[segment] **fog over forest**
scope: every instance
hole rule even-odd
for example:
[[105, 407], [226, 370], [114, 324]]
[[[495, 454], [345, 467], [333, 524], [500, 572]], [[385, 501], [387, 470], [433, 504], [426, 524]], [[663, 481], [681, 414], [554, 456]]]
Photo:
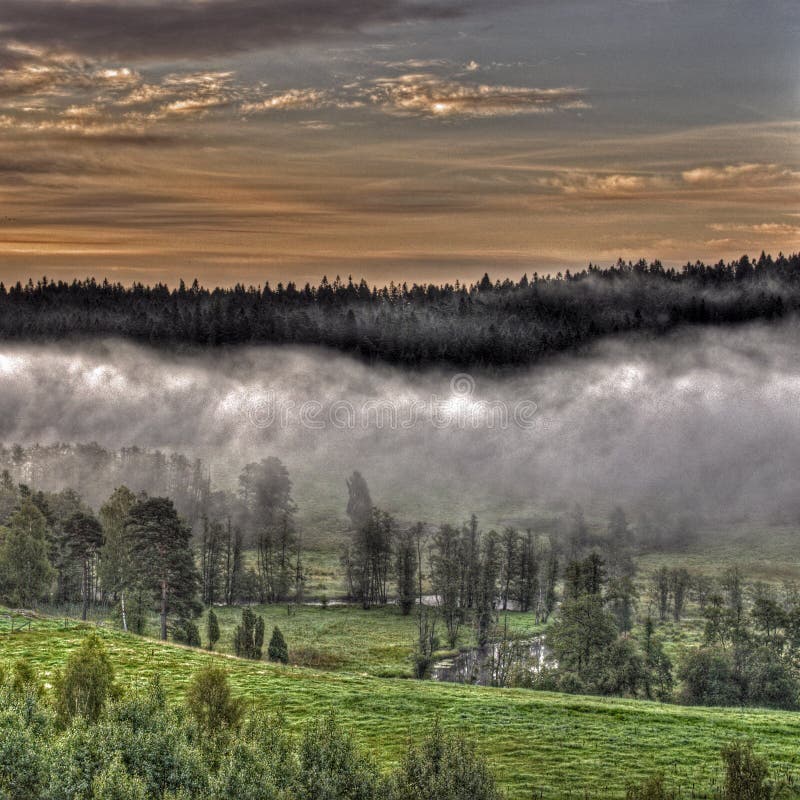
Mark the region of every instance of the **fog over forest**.
[[[109, 449], [132, 445], [178, 451], [205, 459], [217, 486], [235, 488], [236, 475], [245, 463], [274, 454], [285, 461], [291, 472], [301, 516], [309, 503], [343, 515], [345, 474], [357, 468], [368, 478], [374, 501], [404, 518], [442, 522], [436, 515], [483, 513], [490, 524], [526, 520], [532, 507], [557, 512], [579, 502], [589, 511], [604, 512], [616, 503], [633, 510], [655, 509], [725, 518], [749, 514], [793, 518], [800, 512], [797, 477], [800, 472], [800, 329], [792, 322], [779, 325], [688, 330], [654, 342], [624, 338], [602, 342], [583, 355], [564, 356], [524, 370], [455, 376], [453, 371], [410, 372], [382, 365], [369, 365], [327, 350], [257, 347], [178, 355], [116, 341], [85, 345], [1, 345], [0, 439], [4, 443], [96, 442]], [[495, 412], [491, 425], [480, 401], [506, 404], [508, 419]], [[395, 426], [389, 409], [398, 409]]]

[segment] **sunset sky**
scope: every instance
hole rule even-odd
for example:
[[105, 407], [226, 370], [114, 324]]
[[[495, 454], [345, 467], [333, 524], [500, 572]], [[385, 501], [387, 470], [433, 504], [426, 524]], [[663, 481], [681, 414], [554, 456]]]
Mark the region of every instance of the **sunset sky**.
[[800, 248], [800, 4], [793, 0], [166, 0], [0, 0], [0, 279], [103, 277], [126, 282], [200, 278], [206, 284], [318, 281], [322, 275], [365, 276], [370, 282], [472, 279], [486, 271], [500, 277], [642, 257], [674, 263]]

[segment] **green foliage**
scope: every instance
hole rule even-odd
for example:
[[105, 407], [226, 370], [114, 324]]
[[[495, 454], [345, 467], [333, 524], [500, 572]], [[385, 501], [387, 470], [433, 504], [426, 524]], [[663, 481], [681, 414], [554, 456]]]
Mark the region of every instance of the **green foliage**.
[[241, 623], [236, 629], [234, 635], [234, 651], [237, 656], [257, 660], [261, 660], [264, 637], [264, 618], [256, 615], [248, 608], [244, 608], [242, 612]]
[[417, 573], [418, 569], [416, 543], [414, 530], [406, 530], [399, 535], [396, 550], [396, 568], [398, 601], [403, 615], [408, 615], [414, 607], [417, 594]]
[[682, 684], [681, 701], [688, 705], [707, 705], [730, 706], [737, 705], [741, 700], [741, 690], [735, 679], [732, 661], [729, 654], [720, 648], [705, 647], [686, 653], [679, 665], [678, 676]]
[[323, 719], [315, 721], [305, 727], [299, 747], [299, 773], [296, 791], [297, 800], [376, 800], [380, 795], [380, 780], [377, 769], [369, 758], [359, 751], [352, 736], [340, 726], [334, 713], [330, 712]]
[[227, 746], [216, 775], [212, 780], [211, 793], [213, 797], [234, 798], [244, 800], [285, 800], [297, 781], [298, 765], [294, 740], [287, 734], [283, 718], [270, 716], [262, 712], [254, 712], [245, 720], [239, 736]]
[[[350, 671], [341, 673], [300, 668], [288, 671], [262, 663], [219, 658], [203, 652], [161, 645], [117, 631], [105, 631], [104, 640], [120, 682], [131, 687], [122, 701], [112, 702], [97, 724], [80, 740], [70, 728], [62, 733], [53, 727], [46, 709], [35, 710], [29, 723], [25, 702], [0, 696], [0, 727], [5, 714], [11, 713], [20, 756], [27, 759], [40, 751], [46, 781], [54, 782], [46, 800], [78, 798], [118, 749], [128, 770], [147, 782], [148, 797], [160, 798], [165, 791], [189, 799], [205, 800], [210, 786], [209, 770], [218, 760], [207, 756], [205, 740], [217, 737], [197, 737], [197, 725], [182, 711], [188, 676], [212, 661], [224, 665], [233, 691], [258, 709], [283, 708], [287, 732], [314, 722], [322, 709], [336, 708], [340, 722], [387, 772], [401, 762], [410, 733], [428, 728], [438, 714], [445, 730], [459, 730], [476, 742], [494, 768], [499, 786], [514, 800], [530, 800], [533, 786], [544, 789], [544, 800], [582, 795], [598, 798], [624, 798], [626, 784], [661, 769], [688, 795], [688, 781], [707, 797], [719, 774], [719, 744], [747, 730], [769, 756], [775, 775], [795, 773], [800, 720], [795, 713], [746, 709], [705, 709], [618, 699], [566, 696], [519, 689], [498, 690], [485, 687], [378, 678]], [[2, 639], [3, 656], [10, 661], [25, 654], [41, 675], [56, 672], [83, 641], [85, 629], [42, 618], [27, 632]], [[412, 635], [416, 623], [401, 616], [397, 608], [366, 612], [335, 607], [324, 614], [312, 607], [298, 618], [334, 627], [348, 639], [349, 619], [391, 621], [382, 634], [387, 642], [403, 624]], [[244, 722], [243, 731], [253, 724], [255, 738], [263, 723], [255, 717]], [[71, 764], [88, 765], [74, 776]], [[160, 674], [163, 689], [149, 679]], [[1, 747], [11, 736], [0, 732]], [[84, 720], [77, 720], [76, 729], [87, 728]]]
[[[44, 688], [40, 680], [34, 667], [29, 660], [23, 658], [15, 661], [12, 667], [9, 686], [12, 691], [21, 696], [31, 694], [39, 698], [43, 697]], [[0, 674], [0, 683], [2, 683], [2, 677]]]
[[125, 525], [129, 512], [136, 502], [136, 498], [133, 492], [125, 486], [119, 486], [100, 509], [99, 516], [103, 529], [103, 540], [98, 575], [105, 589], [109, 592], [121, 594], [131, 585], [134, 573], [129, 546], [125, 536]]
[[37, 800], [46, 781], [47, 769], [46, 751], [38, 737], [37, 724], [33, 724], [32, 716], [18, 699], [10, 700], [8, 696], [0, 694], [0, 796], [5, 800]]
[[0, 596], [17, 606], [30, 607], [45, 596], [53, 576], [53, 571], [48, 560], [47, 523], [46, 518], [29, 497], [21, 502], [18, 509], [11, 517], [7, 529], [0, 529]]
[[659, 772], [640, 783], [630, 784], [626, 787], [626, 800], [678, 800], [678, 794], [668, 787], [665, 776], [663, 772]]
[[111, 762], [94, 777], [92, 784], [92, 800], [147, 800], [146, 787], [145, 782], [139, 777], [130, 775], [123, 764], [119, 755], [115, 754]]
[[59, 720], [64, 724], [79, 716], [90, 722], [96, 722], [108, 701], [116, 695], [117, 691], [114, 681], [114, 670], [109, 657], [100, 639], [95, 634], [89, 634], [75, 653], [70, 656], [63, 672], [57, 676], [55, 684], [56, 709]]
[[134, 578], [137, 583], [150, 587], [160, 614], [160, 632], [162, 640], [167, 639], [168, 619], [170, 615], [186, 618], [194, 616], [200, 609], [197, 597], [199, 578], [190, 544], [191, 532], [183, 520], [179, 517], [172, 501], [167, 498], [147, 498], [138, 501], [129, 511], [125, 524], [125, 536], [136, 574]]
[[680, 663], [678, 673], [682, 685], [681, 702], [692, 705], [729, 705], [745, 704], [788, 709], [800, 708], [800, 683], [790, 664], [774, 650], [768, 647], [753, 648], [746, 640], [733, 647], [705, 647], [687, 652]]
[[268, 647], [268, 657], [270, 661], [287, 664], [289, 660], [288, 646], [280, 629], [275, 625]]
[[408, 748], [392, 781], [391, 796], [394, 800], [477, 800], [499, 800], [502, 796], [496, 785], [486, 759], [478, 753], [473, 742], [463, 736], [446, 733], [438, 720], [419, 744], [411, 743]]
[[739, 740], [731, 742], [724, 746], [721, 751], [725, 770], [725, 778], [722, 796], [723, 800], [769, 800], [772, 794], [771, 788], [768, 783], [768, 768], [766, 759], [754, 753], [752, 742]]
[[232, 695], [226, 672], [219, 667], [208, 665], [193, 675], [186, 692], [186, 705], [191, 715], [201, 729], [210, 734], [216, 734], [223, 730], [235, 729], [239, 725], [243, 711], [243, 703]]
[[193, 647], [201, 647], [201, 641], [199, 628], [194, 621], [186, 619], [178, 619], [173, 626], [173, 637], [174, 641]]
[[220, 637], [220, 629], [218, 619], [213, 609], [210, 609], [207, 617], [207, 634], [208, 644], [207, 646], [210, 651], [213, 651]]

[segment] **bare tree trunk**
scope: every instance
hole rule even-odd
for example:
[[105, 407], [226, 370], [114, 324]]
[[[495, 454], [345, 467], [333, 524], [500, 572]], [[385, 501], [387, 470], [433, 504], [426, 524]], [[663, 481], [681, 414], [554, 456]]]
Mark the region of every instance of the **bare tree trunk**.
[[161, 588], [162, 589], [161, 596], [161, 615], [160, 613], [161, 640], [166, 642], [167, 638], [167, 581], [162, 579]]
[[126, 632], [128, 631], [127, 622], [125, 602], [125, 595], [124, 590], [121, 593], [121, 609], [123, 630]]
[[90, 588], [89, 563], [88, 558], [84, 558], [83, 563], [83, 597], [82, 620], [86, 621], [88, 617], [89, 596]]

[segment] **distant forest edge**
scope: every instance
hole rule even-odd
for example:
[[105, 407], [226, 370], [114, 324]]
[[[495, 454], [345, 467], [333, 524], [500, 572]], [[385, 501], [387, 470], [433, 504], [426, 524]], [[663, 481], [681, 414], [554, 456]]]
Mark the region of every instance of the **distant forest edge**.
[[328, 346], [369, 360], [419, 366], [436, 362], [464, 366], [528, 365], [546, 355], [579, 347], [605, 335], [634, 331], [658, 334], [682, 325], [718, 325], [779, 318], [800, 309], [800, 254], [771, 256], [763, 253], [756, 261], [745, 255], [738, 260], [707, 265], [698, 261], [678, 269], [665, 267], [659, 262], [619, 262], [609, 269], [592, 266], [580, 272], [493, 282], [488, 275], [475, 284], [369, 286], [365, 281], [322, 280], [318, 286], [289, 284], [207, 289], [197, 283], [171, 290], [166, 284], [126, 286], [92, 279], [70, 282], [42, 280], [8, 288], [0, 283], [0, 338], [8, 340], [48, 340], [67, 337], [120, 336], [157, 345], [211, 346], [266, 343]]

